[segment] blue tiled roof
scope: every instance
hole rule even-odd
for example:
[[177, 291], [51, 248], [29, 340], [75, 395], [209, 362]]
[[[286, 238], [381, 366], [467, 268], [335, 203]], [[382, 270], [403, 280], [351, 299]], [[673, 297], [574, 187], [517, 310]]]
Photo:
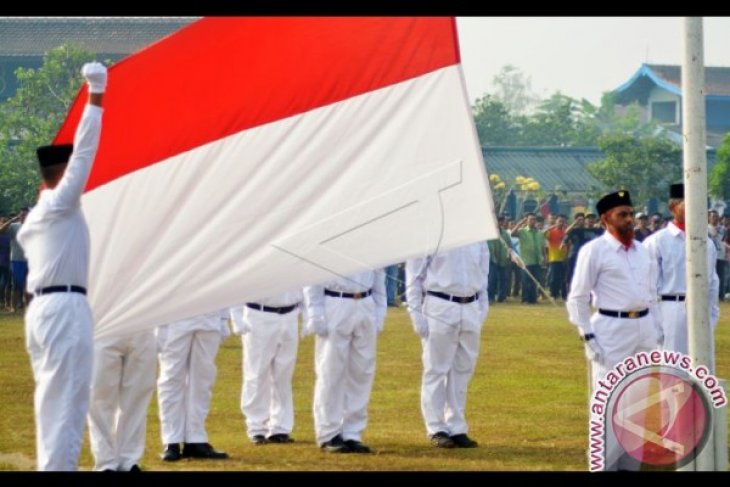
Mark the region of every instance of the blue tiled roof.
[[502, 180], [511, 181], [518, 176], [531, 177], [539, 182], [543, 190], [550, 191], [558, 189], [570, 192], [584, 192], [594, 188], [598, 189], [602, 187], [601, 183], [588, 173], [586, 167], [589, 163], [604, 158], [603, 154], [598, 148], [590, 147], [579, 148], [553, 147], [483, 147], [482, 149], [488, 174], [498, 174]]
[[[581, 193], [592, 190], [604, 189], [601, 183], [590, 174], [587, 169], [588, 164], [601, 159], [605, 157], [602, 151], [596, 147], [483, 147], [482, 150], [488, 174], [498, 174], [503, 181], [513, 181], [517, 176], [530, 177], [538, 181], [543, 191], [549, 192], [556, 189], [564, 190], [570, 193], [575, 192]], [[707, 150], [708, 173], [716, 162], [716, 150]]]
[[0, 56], [41, 56], [47, 51], [69, 41], [77, 42], [92, 52], [122, 56], [132, 53], [153, 42], [187, 25], [197, 19], [196, 17], [6, 17], [0, 19]]

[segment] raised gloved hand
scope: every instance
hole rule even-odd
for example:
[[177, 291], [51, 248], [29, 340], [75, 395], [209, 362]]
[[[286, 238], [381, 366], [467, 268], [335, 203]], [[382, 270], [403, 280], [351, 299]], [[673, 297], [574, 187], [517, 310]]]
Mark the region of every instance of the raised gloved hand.
[[422, 338], [427, 338], [429, 334], [428, 322], [422, 315], [418, 314], [413, 316], [413, 323], [414, 331]]
[[107, 84], [107, 68], [102, 64], [98, 62], [92, 62], [84, 64], [81, 73], [86, 80], [89, 86], [89, 93], [93, 93], [96, 94], [105, 92]]

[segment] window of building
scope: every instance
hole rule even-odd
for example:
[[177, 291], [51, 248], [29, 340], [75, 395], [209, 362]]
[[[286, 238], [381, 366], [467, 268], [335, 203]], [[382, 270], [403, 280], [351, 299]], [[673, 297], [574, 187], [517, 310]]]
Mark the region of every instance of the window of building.
[[661, 123], [670, 124], [677, 124], [677, 105], [676, 101], [669, 101], [667, 102], [653, 102], [651, 105], [651, 118]]

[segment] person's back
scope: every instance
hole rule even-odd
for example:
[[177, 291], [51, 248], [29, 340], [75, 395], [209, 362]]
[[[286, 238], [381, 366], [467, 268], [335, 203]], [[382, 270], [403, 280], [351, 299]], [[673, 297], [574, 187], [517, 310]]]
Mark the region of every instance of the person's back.
[[88, 277], [89, 249], [89, 233], [81, 210], [80, 201], [98, 147], [101, 129], [102, 97], [106, 87], [106, 69], [99, 63], [84, 64], [83, 73], [89, 85], [89, 100], [78, 126], [73, 145], [41, 146], [37, 151], [44, 188], [35, 207], [31, 210], [17, 235], [28, 262], [27, 291], [35, 295], [26, 313], [27, 344], [36, 383], [35, 398], [35, 414], [37, 433], [38, 470], [76, 470], [82, 442], [84, 424], [89, 402], [93, 355], [93, 324], [91, 311], [85, 296]]

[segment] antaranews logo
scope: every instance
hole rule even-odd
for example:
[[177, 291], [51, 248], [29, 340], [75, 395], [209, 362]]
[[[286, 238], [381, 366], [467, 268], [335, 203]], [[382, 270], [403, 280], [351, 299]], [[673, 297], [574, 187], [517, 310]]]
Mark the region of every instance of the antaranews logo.
[[693, 366], [691, 356], [668, 350], [656, 350], [649, 352], [640, 352], [615, 365], [594, 387], [591, 400], [589, 451], [590, 471], [622, 469], [634, 470], [653, 469], [675, 469], [692, 461], [705, 445], [712, 427], [712, 408], [723, 407], [727, 402], [725, 391], [705, 365]]

